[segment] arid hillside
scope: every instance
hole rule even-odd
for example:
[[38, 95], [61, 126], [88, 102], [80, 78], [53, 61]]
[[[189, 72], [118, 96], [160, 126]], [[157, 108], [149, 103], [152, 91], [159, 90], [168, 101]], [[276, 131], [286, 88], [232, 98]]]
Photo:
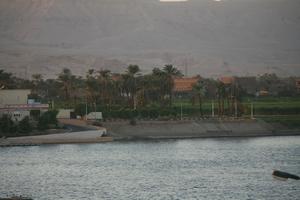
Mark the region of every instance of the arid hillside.
[[148, 72], [155, 66], [161, 66], [165, 64], [173, 64], [189, 75], [196, 74], [215, 77], [222, 74], [253, 75], [266, 72], [275, 72], [282, 76], [295, 75], [300, 75], [300, 0], [225, 0], [221, 1], [205, 0], [191, 0], [187, 2], [163, 3], [156, 0], [0, 0], [0, 68], [13, 72], [18, 76], [29, 77], [33, 73], [41, 73], [46, 77], [52, 77], [59, 73], [63, 67], [68, 67], [76, 74], [84, 74], [88, 68], [108, 68], [115, 72], [123, 71], [127, 64], [137, 64], [141, 66], [144, 72]]

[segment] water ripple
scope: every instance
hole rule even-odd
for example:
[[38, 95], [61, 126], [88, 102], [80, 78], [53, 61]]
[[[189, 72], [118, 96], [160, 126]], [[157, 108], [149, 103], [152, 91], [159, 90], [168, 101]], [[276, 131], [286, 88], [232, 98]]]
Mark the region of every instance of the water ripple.
[[280, 169], [295, 173], [300, 175], [300, 137], [268, 137], [264, 138], [228, 139], [164, 140], [160, 141], [122, 142], [88, 145], [52, 145], [33, 147], [0, 148], [0, 196], [22, 195], [29, 196], [40, 200], [67, 199], [161, 199], [166, 200], [185, 199], [273, 199], [297, 199], [300, 195], [299, 181], [290, 180], [286, 182], [279, 182], [273, 179], [271, 175], [272, 169]]

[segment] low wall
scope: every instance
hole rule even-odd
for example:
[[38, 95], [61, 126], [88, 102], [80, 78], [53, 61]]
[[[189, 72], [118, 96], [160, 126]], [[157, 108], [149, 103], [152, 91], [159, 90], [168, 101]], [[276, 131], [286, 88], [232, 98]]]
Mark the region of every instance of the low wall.
[[210, 137], [240, 137], [261, 136], [284, 135], [296, 135], [300, 132], [281, 131], [277, 131], [269, 124], [252, 120], [219, 121], [208, 121], [202, 120], [204, 121], [137, 121], [137, 125], [130, 125], [128, 121], [112, 122], [108, 122], [103, 125], [107, 128], [108, 134], [112, 136], [116, 139], [125, 139], [142, 138], [146, 139], [161, 138], [187, 138]]
[[51, 144], [63, 144], [84, 143], [92, 143], [109, 142], [113, 141], [113, 137], [102, 137], [103, 134], [106, 133], [106, 128], [101, 130], [85, 131], [68, 133], [56, 134], [45, 135], [33, 136], [17, 137], [13, 138], [1, 139], [0, 142], [0, 146], [8, 146], [30, 145]]

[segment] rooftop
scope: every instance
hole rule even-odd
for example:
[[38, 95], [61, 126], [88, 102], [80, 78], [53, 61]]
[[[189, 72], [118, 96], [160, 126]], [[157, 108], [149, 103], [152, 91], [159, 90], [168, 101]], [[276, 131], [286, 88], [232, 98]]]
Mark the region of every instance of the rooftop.
[[198, 75], [197, 77], [183, 78], [174, 78], [174, 91], [179, 92], [185, 92], [192, 91], [193, 86], [199, 81], [200, 77]]
[[224, 84], [226, 85], [230, 85], [231, 84], [235, 81], [235, 77], [220, 77], [219, 80], [220, 81]]

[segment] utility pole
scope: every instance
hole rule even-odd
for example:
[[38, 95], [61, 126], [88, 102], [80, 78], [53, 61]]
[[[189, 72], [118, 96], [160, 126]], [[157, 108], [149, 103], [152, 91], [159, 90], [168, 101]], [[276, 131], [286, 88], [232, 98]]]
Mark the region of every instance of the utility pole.
[[87, 122], [87, 116], [88, 108], [87, 103], [87, 99], [86, 97], [86, 101], [85, 114], [85, 119]]
[[55, 106], [54, 100], [52, 100], [51, 104], [52, 102], [52, 107], [51, 105], [52, 109], [56, 109], [54, 108]]
[[253, 101], [251, 104], [251, 119], [254, 119], [253, 113], [254, 115], [253, 110]]
[[181, 120], [182, 122], [182, 117], [183, 113], [182, 108], [182, 101], [181, 104]]
[[183, 116], [182, 103], [182, 96], [181, 95], [179, 96], [180, 100], [180, 119], [182, 122]]
[[215, 115], [214, 110], [214, 100], [212, 100], [212, 117], [213, 119]]
[[235, 98], [235, 118], [237, 118], [237, 100]]

